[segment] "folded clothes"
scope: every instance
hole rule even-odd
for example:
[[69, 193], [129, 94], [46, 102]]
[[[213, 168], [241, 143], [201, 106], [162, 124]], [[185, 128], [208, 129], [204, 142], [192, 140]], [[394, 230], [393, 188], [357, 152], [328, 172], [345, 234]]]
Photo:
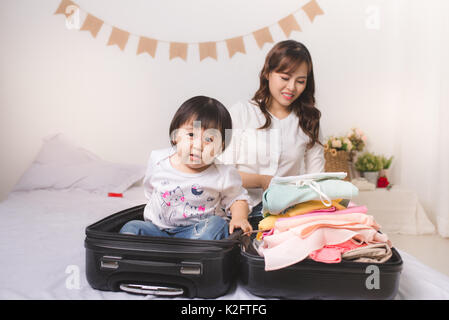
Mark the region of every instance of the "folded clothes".
[[341, 257], [345, 260], [348, 260], [356, 262], [369, 263], [383, 263], [390, 259], [392, 255], [392, 250], [391, 252], [390, 244], [386, 243], [375, 243], [373, 244], [369, 244], [365, 246], [353, 249], [343, 253]]
[[317, 200], [312, 200], [302, 203], [297, 204], [293, 206], [287, 210], [283, 213], [278, 215], [272, 215], [268, 214], [264, 219], [259, 222], [259, 230], [266, 230], [270, 229], [274, 227], [274, 223], [277, 218], [286, 217], [291, 217], [302, 214], [308, 213], [316, 210], [325, 209], [334, 210], [333, 208], [340, 210], [346, 208], [340, 204], [341, 199], [332, 200], [332, 207], [328, 207], [324, 205], [321, 201]]
[[321, 249], [316, 250], [309, 254], [309, 258], [310, 258], [318, 262], [327, 263], [340, 263], [342, 259], [342, 254], [346, 252], [366, 245], [367, 244], [357, 242], [353, 239], [344, 242], [336, 245], [326, 245]]
[[333, 199], [330, 207], [324, 204], [319, 200], [312, 200], [296, 204], [286, 209], [281, 213], [277, 214], [278, 216], [282, 215], [289, 216], [293, 216], [302, 214], [317, 210], [324, 210], [328, 209], [333, 210], [332, 207], [336, 210], [342, 210], [347, 208], [341, 204], [343, 199]]
[[371, 243], [388, 242], [388, 237], [384, 234], [377, 232], [374, 228], [354, 230], [344, 229], [339, 229], [327, 227], [317, 228], [312, 234], [305, 238], [300, 237], [297, 233], [291, 230], [270, 236], [265, 237], [262, 244], [257, 252], [265, 258], [265, 271], [277, 270], [294, 264], [301, 261], [306, 258], [314, 251], [322, 248], [326, 245], [335, 245], [347, 241], [351, 239], [355, 239], [361, 242]]
[[265, 218], [260, 221], [258, 226], [259, 230], [269, 230], [275, 227], [276, 222], [285, 220], [298, 218], [299, 219], [312, 216], [319, 216], [333, 214], [333, 215], [337, 214], [360, 213], [366, 213], [367, 211], [366, 206], [357, 206], [345, 208], [341, 210], [332, 211], [331, 207], [329, 211], [325, 209], [321, 210], [321, 209], [298, 215], [290, 216], [289, 212], [282, 215], [272, 216], [271, 215]]
[[294, 205], [312, 200], [319, 200], [327, 207], [333, 206], [331, 199], [350, 199], [358, 194], [358, 190], [352, 183], [337, 179], [326, 179], [328, 180], [308, 181], [299, 180], [297, 185], [289, 184], [272, 184], [263, 194], [262, 200], [263, 206], [263, 213], [278, 214], [284, 210]]
[[374, 219], [374, 217], [363, 213], [351, 212], [351, 213], [315, 216], [299, 217], [284, 219], [276, 221], [273, 236], [275, 236], [285, 231], [290, 231], [302, 237], [306, 237], [317, 228], [324, 227], [329, 227], [340, 228], [345, 227], [355, 229], [373, 228], [378, 231], [380, 227]]

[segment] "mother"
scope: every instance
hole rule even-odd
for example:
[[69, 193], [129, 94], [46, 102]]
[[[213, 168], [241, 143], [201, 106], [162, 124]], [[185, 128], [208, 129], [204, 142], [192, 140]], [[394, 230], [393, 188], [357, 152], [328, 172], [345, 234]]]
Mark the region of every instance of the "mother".
[[252, 216], [259, 214], [262, 207], [261, 200], [263, 191], [267, 188], [273, 176], [295, 176], [303, 173], [324, 172], [324, 150], [321, 142], [320, 119], [321, 113], [315, 106], [315, 86], [312, 59], [308, 50], [303, 44], [293, 40], [286, 40], [276, 44], [266, 56], [265, 63], [260, 74], [260, 85], [251, 101], [238, 103], [229, 109], [233, 123], [232, 146], [225, 155], [237, 168], [241, 176], [244, 187], [248, 189], [250, 197], [250, 205], [253, 209]]

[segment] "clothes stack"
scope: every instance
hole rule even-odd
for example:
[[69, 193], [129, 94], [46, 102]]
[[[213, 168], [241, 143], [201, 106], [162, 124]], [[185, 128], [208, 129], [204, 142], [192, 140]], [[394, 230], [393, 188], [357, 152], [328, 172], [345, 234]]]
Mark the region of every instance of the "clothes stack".
[[277, 177], [273, 178], [269, 188], [263, 194], [263, 217], [258, 226], [259, 232], [254, 241], [254, 246], [260, 255], [264, 257], [266, 271], [276, 270], [290, 266], [305, 259], [311, 259], [324, 263], [339, 263], [343, 260], [370, 263], [382, 263], [388, 260], [392, 255], [391, 249], [392, 245], [386, 234], [379, 232], [380, 228], [365, 206], [358, 206], [349, 200], [358, 194], [358, 189], [350, 182], [342, 180], [347, 176], [344, 172], [324, 173], [310, 174], [292, 177]]

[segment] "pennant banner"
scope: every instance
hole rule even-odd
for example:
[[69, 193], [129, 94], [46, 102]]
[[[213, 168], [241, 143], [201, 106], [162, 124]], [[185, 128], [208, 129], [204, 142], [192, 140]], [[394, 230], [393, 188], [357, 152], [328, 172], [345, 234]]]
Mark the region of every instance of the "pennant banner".
[[227, 39], [226, 42], [229, 53], [230, 58], [232, 58], [233, 57], [235, 53], [240, 52], [244, 54], [246, 54], [242, 35], [239, 37], [234, 38], [230, 39]]
[[152, 56], [154, 59], [157, 46], [157, 40], [144, 37], [140, 37], [137, 53], [137, 55], [138, 55], [145, 52]]
[[257, 31], [253, 32], [254, 37], [260, 49], [261, 48], [262, 48], [265, 43], [272, 43], [274, 42], [272, 38], [271, 34], [268, 27], [266, 27]]
[[88, 14], [80, 30], [83, 31], [89, 31], [94, 38], [96, 38], [97, 35], [103, 24], [103, 21], [89, 14]]
[[292, 31], [301, 31], [301, 29], [299, 25], [293, 15], [290, 15], [285, 18], [281, 19], [278, 23], [285, 34], [287, 38], [288, 37], [289, 37]]
[[79, 6], [72, 1], [68, 0], [62, 0], [58, 8], [54, 14], [63, 14], [67, 17], [66, 18], [70, 16], [72, 14], [67, 11], [69, 11], [68, 8], [69, 6], [73, 6], [77, 7]]
[[188, 45], [187, 43], [171, 42], [170, 45], [170, 60], [174, 59], [174, 58], [178, 57], [184, 60], [188, 59], [187, 58], [187, 49]]
[[313, 22], [314, 20], [317, 15], [323, 15], [324, 13], [316, 1], [317, 0], [313, 0], [311, 1], [302, 7], [305, 12], [311, 21]]
[[[200, 62], [208, 58], [217, 60], [217, 42], [225, 42], [229, 55], [230, 59], [237, 53], [246, 54], [244, 41], [244, 37], [252, 35], [261, 50], [266, 43], [274, 43], [270, 28], [274, 24], [255, 31], [251, 33], [224, 40], [196, 43], [198, 46]], [[155, 58], [156, 50], [159, 42], [169, 43], [169, 60], [179, 58], [187, 62], [188, 45], [192, 43], [175, 42], [156, 39], [136, 35], [139, 39], [138, 46], [136, 54], [148, 53], [151, 57]], [[117, 45], [123, 52], [132, 34], [113, 26], [109, 25], [111, 32], [107, 45], [110, 46]], [[99, 31], [105, 25], [104, 21], [88, 13], [79, 31], [89, 31], [95, 39]], [[296, 19], [293, 13], [282, 19], [277, 22], [288, 39], [293, 31], [302, 32], [301, 28]], [[323, 15], [324, 12], [319, 5], [316, 0], [311, 0], [301, 7], [312, 23], [318, 15]], [[80, 9], [78, 5], [70, 0], [62, 0], [54, 15], [64, 14], [66, 19], [72, 15], [74, 7]]]
[[112, 31], [107, 45], [116, 45], [123, 51], [125, 47], [129, 37], [129, 32], [124, 31], [119, 29], [113, 26]]
[[199, 45], [200, 61], [208, 57], [214, 58], [213, 59], [217, 60], [217, 56], [216, 43], [214, 42], [205, 42], [203, 43], [199, 43]]

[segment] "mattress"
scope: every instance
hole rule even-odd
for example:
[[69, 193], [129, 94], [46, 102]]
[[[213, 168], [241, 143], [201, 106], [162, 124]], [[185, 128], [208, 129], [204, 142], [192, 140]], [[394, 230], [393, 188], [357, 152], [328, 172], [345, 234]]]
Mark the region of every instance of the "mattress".
[[[0, 276], [0, 299], [12, 300], [16, 299], [71, 300], [109, 300], [160, 299], [160, 297], [149, 295], [136, 295], [123, 292], [104, 292], [90, 288], [85, 275], [85, 252], [84, 243], [86, 226], [118, 211], [145, 203], [142, 186], [134, 186], [124, 193], [123, 198], [107, 197], [82, 191], [59, 191], [39, 190], [11, 193], [6, 200], [0, 203], [0, 218], [2, 229], [0, 236], [0, 253], [2, 269]], [[449, 277], [427, 266], [411, 255], [397, 248], [403, 259], [403, 266], [397, 299], [449, 299]], [[257, 300], [263, 298], [252, 295], [237, 282], [228, 293], [217, 299], [240, 300]]]

